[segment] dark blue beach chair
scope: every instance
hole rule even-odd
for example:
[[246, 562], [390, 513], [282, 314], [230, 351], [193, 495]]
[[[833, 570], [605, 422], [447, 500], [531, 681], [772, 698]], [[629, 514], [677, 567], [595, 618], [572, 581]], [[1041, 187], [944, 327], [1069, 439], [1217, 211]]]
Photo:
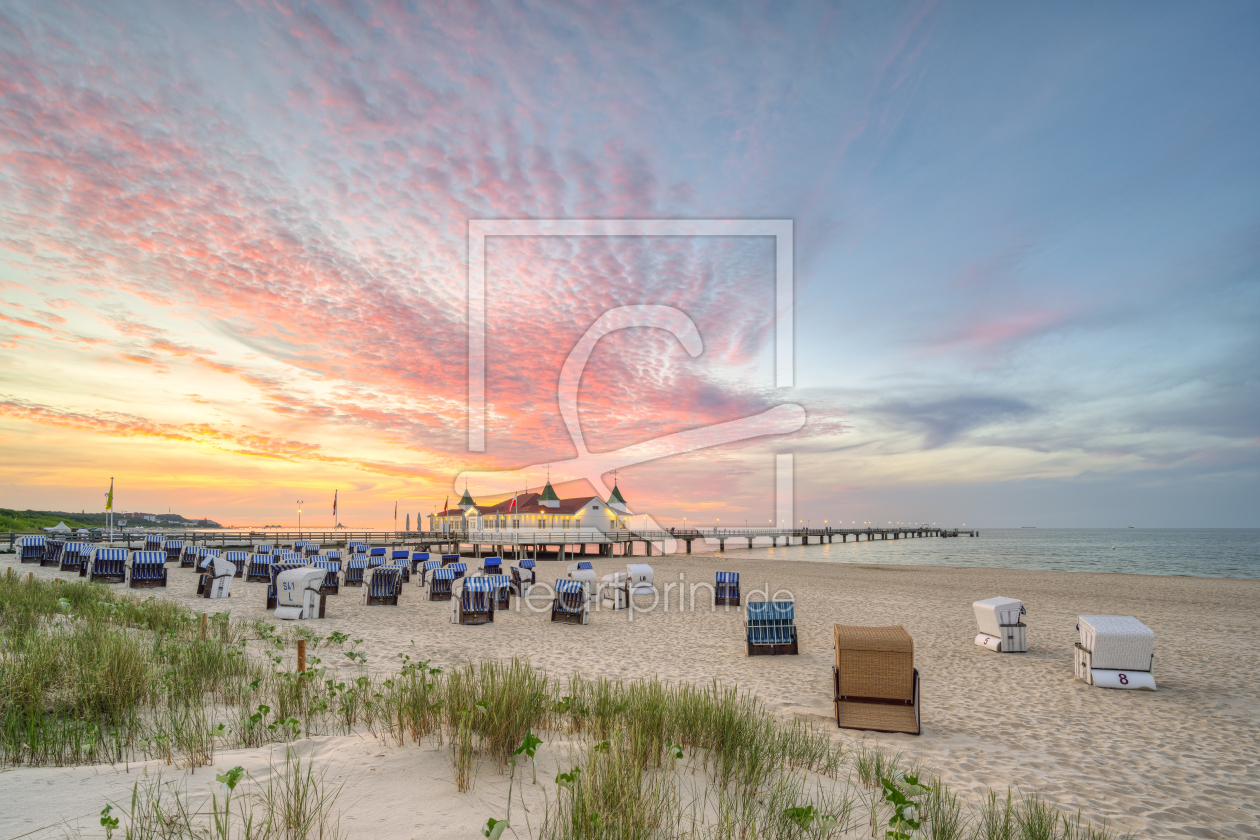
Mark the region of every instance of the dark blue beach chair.
[[566, 579], [557, 579], [554, 589], [555, 593], [551, 615], [551, 622], [569, 623], [584, 625], [589, 623], [589, 603], [586, 588], [582, 580]]
[[18, 545], [20, 553], [20, 563], [41, 563], [45, 552], [46, 544], [46, 537], [37, 535], [20, 537]]
[[363, 585], [364, 581], [364, 577], [367, 567], [367, 559], [362, 555], [357, 555], [347, 562], [343, 583], [347, 586], [353, 586], [358, 587]]
[[249, 564], [251, 555], [248, 551], [238, 550], [224, 552], [223, 557], [234, 564], [236, 568], [234, 577], [239, 578], [243, 578], [246, 569]]
[[126, 576], [127, 548], [96, 548], [91, 555], [89, 577], [91, 581], [105, 581], [111, 583], [125, 583]]
[[130, 588], [143, 588], [166, 587], [167, 583], [166, 554], [164, 550], [157, 549], [131, 552]]
[[746, 634], [747, 652], [748, 656], [759, 655], [798, 655], [798, 646], [796, 630], [794, 623], [794, 603], [790, 601], [772, 601], [770, 602], [751, 602], [747, 605]]
[[741, 605], [741, 596], [738, 572], [716, 571], [716, 585], [714, 593], [714, 605], [732, 605], [737, 606]]
[[366, 606], [386, 605], [398, 605], [401, 588], [401, 568], [392, 565], [373, 568], [364, 593], [363, 602]]
[[44, 555], [41, 560], [40, 566], [58, 566], [65, 542], [61, 540], [48, 539], [46, 543]]
[[429, 601], [451, 600], [452, 595], [452, 588], [455, 578], [455, 573], [448, 568], [433, 569], [431, 580], [429, 584]]
[[486, 577], [472, 577], [463, 579], [459, 598], [453, 606], [454, 614], [454, 622], [463, 625], [479, 625], [493, 622], [495, 606], [495, 593], [493, 581]]
[[182, 540], [166, 540], [163, 547], [164, 552], [166, 555], [166, 562], [177, 562], [180, 558], [186, 541]]

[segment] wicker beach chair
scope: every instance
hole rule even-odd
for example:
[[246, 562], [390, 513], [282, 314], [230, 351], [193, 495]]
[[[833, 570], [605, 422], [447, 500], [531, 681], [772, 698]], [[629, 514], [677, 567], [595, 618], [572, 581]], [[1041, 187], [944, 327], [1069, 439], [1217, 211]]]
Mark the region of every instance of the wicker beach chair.
[[1083, 615], [1078, 617], [1079, 640], [1074, 644], [1074, 671], [1076, 676], [1090, 685], [1106, 688], [1123, 689], [1157, 690], [1152, 672], [1154, 655], [1154, 632], [1135, 617]]
[[363, 592], [362, 603], [367, 606], [386, 605], [398, 605], [402, 585], [401, 580], [401, 568], [391, 565], [383, 565], [372, 569], [371, 573]]
[[185, 541], [181, 554], [179, 556], [180, 568], [194, 568], [198, 557], [199, 547], [195, 545], [190, 541]]
[[509, 570], [511, 584], [517, 595], [522, 597], [527, 596], [535, 581], [535, 569], [523, 569], [516, 566], [510, 566]]
[[40, 562], [40, 566], [59, 566], [62, 552], [64, 548], [65, 542], [61, 540], [50, 539], [46, 541], [44, 554]]
[[145, 550], [131, 553], [131, 566], [129, 587], [134, 588], [144, 588], [167, 587], [166, 553], [162, 550]]
[[461, 579], [467, 574], [467, 564], [462, 562], [455, 562], [444, 565], [444, 568], [455, 573], [455, 579]]
[[80, 571], [84, 562], [85, 555], [90, 553], [91, 547], [90, 543], [80, 542], [67, 542], [63, 548], [60, 560], [60, 571]]
[[487, 557], [483, 559], [482, 570], [482, 575], [498, 575], [502, 574], [502, 557]]
[[426, 585], [428, 577], [433, 571], [441, 568], [441, 560], [424, 560], [421, 564], [418, 570], [419, 575], [418, 586], [422, 587]]
[[795, 655], [799, 653], [796, 629], [794, 622], [794, 603], [790, 601], [772, 601], [768, 602], [750, 602], [747, 606], [747, 618], [745, 624], [747, 655]]
[[258, 554], [271, 555], [277, 548], [272, 544], [257, 544], [253, 546], [253, 553]]
[[856, 626], [836, 624], [834, 630], [836, 663], [833, 668], [834, 700], [838, 727], [875, 731], [920, 734], [919, 674], [914, 665], [913, 639], [903, 626]]
[[230, 597], [231, 582], [239, 567], [226, 556], [234, 552], [225, 552], [223, 556], [210, 557], [207, 565], [199, 578], [197, 594], [202, 597], [209, 599], [218, 599]]
[[1010, 653], [1027, 651], [1026, 626], [1020, 618], [1027, 613], [1020, 600], [1002, 597], [996, 597], [973, 602], [973, 606], [979, 632], [975, 640], [976, 645], [998, 652]]
[[91, 581], [104, 581], [110, 583], [126, 583], [126, 564], [128, 551], [124, 548], [96, 548], [92, 553], [90, 561], [90, 570], [88, 576]]
[[584, 581], [571, 579], [557, 579], [555, 586], [555, 593], [551, 615], [551, 622], [569, 623], [585, 625], [589, 624], [590, 614], [588, 592]]
[[368, 568], [374, 568], [384, 566], [386, 562], [388, 549], [384, 547], [375, 547], [368, 550]]
[[145, 542], [144, 551], [163, 551], [165, 538], [160, 534], [152, 534], [146, 535]]
[[321, 544], [308, 542], [304, 547], [302, 553], [304, 557], [308, 558], [318, 556], [321, 552]]
[[450, 600], [452, 596], [452, 590], [455, 579], [455, 574], [451, 569], [440, 568], [432, 571], [431, 579], [429, 585], [429, 601], [435, 601]]
[[341, 568], [341, 563], [340, 559], [316, 558], [308, 561], [307, 565], [324, 570], [325, 576], [321, 586], [321, 593], [328, 595], [338, 595], [340, 586], [339, 575]]
[[411, 554], [411, 571], [414, 573], [419, 569], [421, 564], [429, 560], [430, 556], [430, 552], [414, 551]]
[[[410, 579], [411, 563], [408, 551], [402, 552], [394, 552], [387, 565], [389, 568], [396, 568], [400, 570], [401, 580], [404, 583], [408, 583]], [[400, 557], [396, 556], [399, 554], [403, 555]]]
[[353, 555], [351, 559], [346, 563], [343, 585], [357, 587], [363, 586], [365, 573], [367, 569], [367, 560], [365, 555]]
[[166, 555], [166, 562], [178, 562], [186, 541], [182, 540], [175, 540], [166, 540], [163, 545], [163, 549]]
[[483, 575], [481, 579], [489, 581], [493, 591], [494, 605], [495, 610], [506, 610], [510, 608], [510, 599], [512, 591], [512, 580], [508, 575], [498, 574]]
[[43, 536], [36, 535], [19, 537], [20, 563], [41, 563], [45, 552], [47, 539]]
[[248, 551], [240, 550], [234, 550], [223, 552], [224, 559], [234, 564], [236, 569], [234, 577], [243, 579], [246, 567], [249, 565], [251, 555]]
[[200, 572], [209, 572], [212, 568], [214, 559], [221, 557], [223, 552], [219, 549], [215, 549], [207, 547], [199, 547], [195, 559], [195, 569]]
[[493, 581], [486, 577], [466, 577], [454, 583], [451, 610], [451, 622], [455, 624], [468, 625], [478, 625], [494, 622], [495, 594]]
[[714, 593], [714, 605], [741, 606], [741, 598], [739, 578], [739, 572], [721, 571], [716, 571], [716, 583]]
[[250, 555], [247, 566], [245, 578], [246, 582], [270, 582], [270, 573], [271, 555], [266, 553], [255, 553]]

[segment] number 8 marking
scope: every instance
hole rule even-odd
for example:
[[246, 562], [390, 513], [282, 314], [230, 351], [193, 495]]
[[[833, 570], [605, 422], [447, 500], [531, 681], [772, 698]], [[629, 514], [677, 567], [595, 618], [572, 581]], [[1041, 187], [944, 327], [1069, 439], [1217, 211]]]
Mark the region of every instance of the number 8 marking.
[[1126, 674], [1121, 673], [1119, 676], [1119, 680], [1122, 685], [1128, 685], [1128, 679]]

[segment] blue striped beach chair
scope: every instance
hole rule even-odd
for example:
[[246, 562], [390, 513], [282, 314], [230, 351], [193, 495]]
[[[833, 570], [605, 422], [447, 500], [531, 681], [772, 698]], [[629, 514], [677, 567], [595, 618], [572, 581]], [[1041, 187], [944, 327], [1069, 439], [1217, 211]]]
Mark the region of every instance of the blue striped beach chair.
[[442, 568], [440, 560], [424, 560], [419, 570], [420, 576], [418, 583], [419, 587], [426, 585], [428, 575], [435, 570]]
[[401, 568], [393, 565], [386, 565], [373, 568], [363, 592], [362, 603], [367, 606], [386, 605], [398, 605], [401, 588]]
[[46, 542], [45, 536], [23, 536], [19, 538], [20, 563], [41, 563], [45, 552]]
[[584, 625], [589, 624], [589, 603], [586, 588], [583, 581], [571, 579], [557, 579], [555, 586], [555, 594], [551, 616], [551, 622], [569, 623]]
[[298, 565], [301, 565], [299, 561], [303, 560], [301, 553], [292, 551], [276, 551], [271, 554], [272, 562], [298, 562]]
[[411, 566], [412, 572], [417, 571], [420, 566], [420, 564], [430, 559], [430, 552], [414, 551], [411, 555]]
[[452, 587], [455, 580], [455, 573], [447, 568], [433, 569], [432, 577], [429, 587], [429, 601], [451, 600], [452, 595]]
[[510, 598], [512, 590], [512, 580], [508, 575], [498, 574], [482, 576], [482, 580], [490, 581], [494, 596], [494, 607], [498, 610], [506, 610], [510, 608]]
[[134, 588], [167, 587], [166, 555], [164, 550], [144, 550], [132, 552], [131, 557], [131, 566], [129, 587]]
[[577, 570], [593, 570], [593, 564], [589, 561], [580, 561], [576, 563]]
[[253, 548], [253, 554], [264, 554], [268, 555], [273, 553], [275, 550], [275, 546], [271, 544], [256, 544]]
[[[400, 569], [401, 580], [405, 583], [409, 582], [411, 569], [410, 557], [409, 556], [410, 552], [406, 551], [399, 552], [395, 551], [388, 564], [388, 567]], [[400, 553], [403, 556], [399, 557]]]
[[[324, 570], [326, 574], [321, 586], [321, 594], [339, 595], [339, 574], [341, 570], [341, 559], [319, 558], [308, 561], [308, 565]], [[339, 556], [341, 552], [336, 552]]]
[[200, 572], [205, 572], [213, 567], [213, 560], [223, 555], [221, 550], [207, 547], [199, 547], [197, 551], [195, 559], [195, 569]]
[[307, 557], [311, 557], [319, 555], [321, 551], [321, 544], [308, 542], [304, 548], [303, 554]]
[[83, 565], [85, 555], [90, 553], [91, 547], [90, 543], [78, 542], [67, 542], [63, 548], [60, 560], [60, 571], [79, 571]]
[[492, 579], [487, 577], [468, 577], [455, 586], [458, 591], [458, 597], [453, 597], [451, 623], [463, 625], [479, 625], [493, 622], [495, 606], [495, 588]]
[[124, 583], [126, 579], [127, 548], [95, 548], [90, 559], [90, 571], [88, 576], [91, 581], [101, 580], [111, 583]]
[[358, 553], [366, 553], [367, 549], [367, 543], [356, 541], [348, 542], [347, 548], [352, 555]]
[[163, 551], [165, 538], [160, 534], [152, 534], [146, 535], [145, 542], [144, 551]]
[[[269, 569], [270, 575], [267, 593], [266, 609], [273, 610], [277, 607], [277, 578], [280, 573], [293, 569], [304, 568], [306, 564], [300, 561], [300, 557], [293, 560], [285, 562], [272, 562]], [[322, 601], [320, 617], [323, 618]]]
[[255, 553], [250, 555], [247, 563], [245, 577], [245, 582], [262, 582], [270, 580], [270, 572], [271, 554]]
[[304, 548], [308, 543], [305, 541], [294, 541], [292, 551], [296, 552], [300, 554], [304, 553]]
[[462, 555], [456, 554], [443, 554], [441, 558], [443, 566], [460, 561]]
[[198, 557], [199, 547], [194, 545], [191, 541], [186, 541], [180, 556], [180, 568], [194, 568]]
[[741, 597], [738, 572], [716, 571], [716, 584], [714, 592], [714, 605], [732, 605], [737, 606], [741, 605]]
[[487, 575], [492, 574], [497, 575], [502, 573], [502, 557], [488, 557], [483, 560], [482, 572]]
[[769, 602], [750, 602], [747, 606], [746, 633], [747, 655], [798, 655], [798, 646], [796, 630], [794, 623], [794, 603], [790, 601], [773, 601]]
[[233, 577], [242, 578], [250, 560], [250, 552], [241, 550], [225, 551], [223, 557], [234, 564], [237, 569]]
[[166, 562], [177, 562], [181, 555], [186, 541], [182, 540], [166, 540], [163, 546], [163, 549], [166, 555]]
[[536, 566], [536, 560], [527, 557], [520, 560], [518, 566], [523, 569], [534, 569]]
[[466, 575], [467, 569], [467, 563], [458, 562], [447, 564], [443, 567], [455, 573], [455, 579], [461, 579]]
[[385, 547], [375, 547], [368, 550], [368, 567], [373, 568], [382, 566], [386, 564], [387, 550]]
[[59, 566], [62, 552], [64, 548], [65, 542], [61, 540], [48, 539], [46, 543], [44, 555], [40, 563], [41, 566]]
[[364, 577], [367, 567], [367, 561], [365, 555], [354, 555], [347, 563], [343, 583], [347, 586], [353, 586], [358, 587], [363, 585], [364, 581]]

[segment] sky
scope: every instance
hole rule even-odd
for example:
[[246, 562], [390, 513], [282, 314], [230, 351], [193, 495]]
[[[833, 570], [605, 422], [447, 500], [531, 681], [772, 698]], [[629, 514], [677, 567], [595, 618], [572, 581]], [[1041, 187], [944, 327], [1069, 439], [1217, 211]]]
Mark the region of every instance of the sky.
[[[297, 524], [328, 527], [336, 491], [341, 522], [366, 529], [441, 509], [462, 471], [512, 470], [575, 457], [556, 394], [562, 366], [579, 338], [610, 308], [642, 304], [674, 307], [692, 320], [704, 347], [695, 357], [668, 331], [635, 327], [604, 336], [586, 364], [577, 401], [586, 446], [600, 453], [797, 404], [806, 414], [802, 428], [626, 466], [615, 477], [632, 509], [665, 524], [767, 525], [776, 516], [775, 455], [794, 454], [794, 515], [803, 523], [929, 522], [986, 527], [1260, 527], [1260, 5], [1253, 3], [538, 3], [62, 2], [0, 2], [0, 507], [100, 511], [112, 476], [119, 510], [179, 513], [238, 525]], [[486, 450], [468, 451], [468, 229], [477, 219], [791, 219], [793, 226], [793, 387], [775, 387], [776, 242], [770, 237], [489, 237], [486, 241]], [[574, 481], [561, 496], [607, 491]]]

